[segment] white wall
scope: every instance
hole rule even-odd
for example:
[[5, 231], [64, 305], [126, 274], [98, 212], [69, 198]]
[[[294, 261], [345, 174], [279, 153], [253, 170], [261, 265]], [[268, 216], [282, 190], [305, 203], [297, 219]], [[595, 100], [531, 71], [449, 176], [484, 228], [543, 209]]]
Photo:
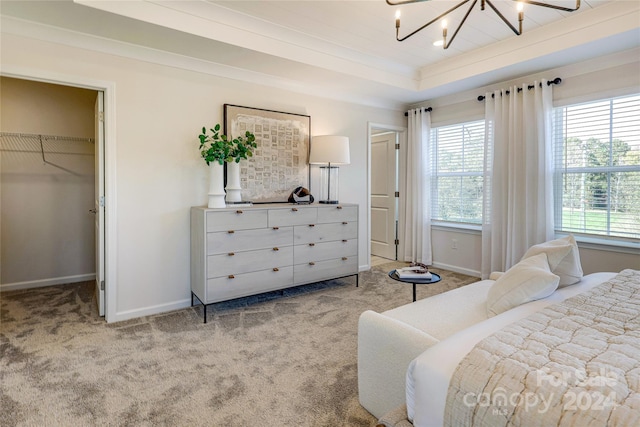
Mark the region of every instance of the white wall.
[[[107, 204], [116, 204], [117, 277], [107, 277], [108, 286], [116, 284], [115, 315], [107, 320], [115, 321], [186, 306], [190, 303], [189, 276], [189, 208], [195, 205], [205, 205], [207, 197], [207, 169], [197, 150], [197, 136], [202, 126], [222, 122], [222, 104], [227, 103], [311, 115], [312, 134], [337, 134], [349, 136], [351, 145], [351, 165], [341, 166], [340, 199], [360, 204], [360, 236], [367, 236], [367, 187], [366, 178], [367, 146], [367, 125], [369, 121], [400, 126], [405, 122], [402, 112], [366, 107], [307, 96], [169, 66], [163, 66], [112, 55], [5, 34], [1, 42], [3, 68], [9, 66], [17, 69], [45, 71], [68, 78], [93, 79], [115, 83], [115, 138], [111, 139], [116, 143], [114, 189], [117, 200], [107, 200]], [[361, 268], [367, 266], [368, 241], [362, 237], [359, 248]]]
[[[0, 284], [2, 290], [57, 284], [91, 279], [95, 272], [94, 239], [94, 217], [89, 211], [94, 205], [94, 143], [85, 141], [44, 141], [45, 159], [52, 164], [43, 164], [40, 145], [37, 139], [6, 137], [2, 139], [1, 167], [0, 256], [1, 273]], [[95, 91], [2, 77], [0, 81], [1, 132], [93, 138]]]

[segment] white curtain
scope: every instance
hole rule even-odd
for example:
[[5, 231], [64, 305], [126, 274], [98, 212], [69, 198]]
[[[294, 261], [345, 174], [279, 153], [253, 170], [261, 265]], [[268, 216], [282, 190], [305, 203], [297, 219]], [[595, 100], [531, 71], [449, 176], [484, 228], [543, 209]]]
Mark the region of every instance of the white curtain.
[[553, 206], [552, 109], [552, 89], [545, 79], [530, 86], [515, 87], [493, 93], [487, 93], [485, 97], [486, 132], [485, 139], [485, 163], [484, 208], [482, 238], [482, 275], [485, 279], [493, 271], [504, 271], [518, 262], [531, 245], [554, 238]]
[[431, 183], [430, 128], [430, 112], [423, 109], [408, 110], [408, 139], [406, 177], [406, 203], [404, 227], [404, 261], [422, 263], [428, 265], [432, 265], [431, 234], [431, 214], [430, 191]]

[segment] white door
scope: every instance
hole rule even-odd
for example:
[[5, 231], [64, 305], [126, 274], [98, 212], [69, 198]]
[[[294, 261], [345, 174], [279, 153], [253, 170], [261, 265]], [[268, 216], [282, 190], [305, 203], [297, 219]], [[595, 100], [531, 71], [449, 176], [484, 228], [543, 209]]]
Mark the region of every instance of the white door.
[[96, 280], [96, 297], [100, 316], [105, 316], [105, 234], [104, 171], [104, 93], [98, 90], [95, 108], [95, 201], [94, 207], [95, 219], [95, 232]]
[[397, 200], [396, 196], [397, 184], [397, 178], [396, 132], [391, 132], [380, 135], [372, 136], [371, 141], [371, 254], [394, 260], [396, 259], [396, 224]]

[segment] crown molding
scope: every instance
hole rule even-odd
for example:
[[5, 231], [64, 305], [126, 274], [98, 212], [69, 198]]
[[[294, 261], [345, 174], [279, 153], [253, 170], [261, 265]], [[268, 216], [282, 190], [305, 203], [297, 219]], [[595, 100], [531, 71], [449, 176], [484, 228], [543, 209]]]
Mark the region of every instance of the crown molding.
[[[357, 82], [355, 78], [335, 85], [328, 85], [321, 79], [317, 85], [306, 81], [269, 74], [165, 51], [88, 34], [7, 16], [0, 16], [0, 26], [2, 33], [112, 55], [144, 62], [176, 68], [255, 84], [312, 96], [372, 107], [402, 111], [406, 103], [390, 96], [371, 94], [364, 88], [356, 88]], [[342, 85], [354, 87], [353, 91], [346, 90]]]

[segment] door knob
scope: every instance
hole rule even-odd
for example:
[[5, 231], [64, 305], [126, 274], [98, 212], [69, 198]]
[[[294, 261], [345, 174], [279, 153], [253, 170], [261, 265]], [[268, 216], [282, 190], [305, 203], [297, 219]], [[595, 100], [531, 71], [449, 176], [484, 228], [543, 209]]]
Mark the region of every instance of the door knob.
[[89, 212], [95, 214], [97, 213], [97, 210], [95, 209], [90, 209]]

